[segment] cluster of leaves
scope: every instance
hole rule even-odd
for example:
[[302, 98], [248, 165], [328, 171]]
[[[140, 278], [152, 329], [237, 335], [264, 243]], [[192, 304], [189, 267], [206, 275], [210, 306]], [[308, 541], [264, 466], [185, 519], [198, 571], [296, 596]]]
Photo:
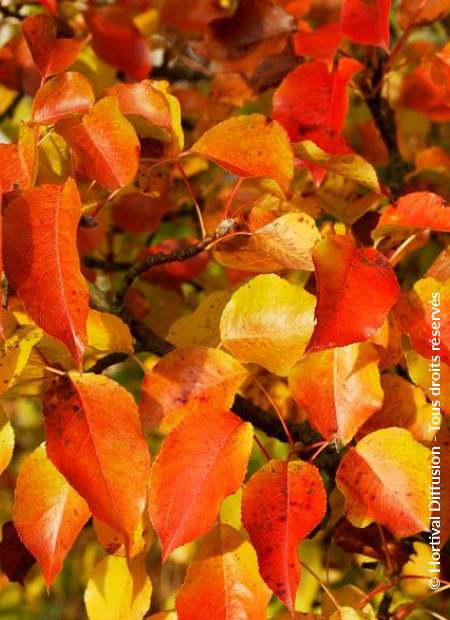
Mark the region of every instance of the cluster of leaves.
[[[430, 446], [441, 445], [442, 472], [448, 472], [450, 427], [436, 410], [450, 416], [450, 209], [447, 205], [450, 155], [445, 149], [450, 117], [450, 50], [441, 21], [450, 9], [448, 0], [316, 0], [119, 0], [112, 2], [1, 2], [0, 97], [1, 270], [4, 274], [0, 358], [0, 460], [3, 536], [0, 546], [0, 615], [10, 618], [67, 618], [157, 620], [328, 618], [335, 620], [444, 617], [449, 610], [443, 587], [428, 597]], [[444, 585], [450, 524], [450, 483], [443, 475], [441, 537]], [[437, 407], [429, 368], [439, 342], [441, 390]]]

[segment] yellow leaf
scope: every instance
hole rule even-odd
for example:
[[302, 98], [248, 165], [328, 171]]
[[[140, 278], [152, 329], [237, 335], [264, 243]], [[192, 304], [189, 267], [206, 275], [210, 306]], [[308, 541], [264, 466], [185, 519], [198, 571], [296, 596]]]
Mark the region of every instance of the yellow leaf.
[[65, 181], [70, 174], [71, 170], [71, 164], [69, 148], [66, 142], [59, 134], [53, 132], [49, 135], [44, 137], [38, 147], [39, 168], [38, 169], [37, 184], [40, 185], [46, 183], [61, 183]]
[[124, 558], [113, 556], [107, 556], [96, 566], [93, 576], [88, 582], [84, 597], [87, 613], [89, 620], [142, 620], [150, 605], [152, 586], [145, 567], [145, 553], [129, 561]]
[[[345, 607], [351, 607], [355, 608], [365, 596], [364, 592], [352, 584], [348, 584], [331, 590], [334, 597], [340, 606]], [[327, 617], [331, 616], [337, 610], [334, 603], [326, 592], [324, 592], [321, 603], [322, 609], [322, 613]], [[362, 611], [372, 620], [376, 620], [375, 612], [368, 602]]]
[[119, 351], [133, 353], [133, 340], [128, 326], [118, 317], [112, 314], [91, 309], [90, 308], [87, 321], [87, 331], [88, 345], [97, 351], [104, 353]]
[[173, 152], [169, 152], [169, 155], [175, 155], [182, 151], [184, 146], [184, 133], [181, 120], [181, 109], [180, 104], [177, 98], [169, 92], [169, 82], [162, 80], [153, 82], [152, 85], [164, 94], [168, 102], [172, 121], [173, 145]]
[[432, 374], [430, 371], [431, 360], [422, 356], [414, 350], [409, 350], [406, 354], [407, 363], [409, 375], [414, 383], [424, 390], [431, 401], [436, 400], [440, 400], [440, 406], [444, 414], [450, 415], [450, 366], [442, 362], [440, 366], [440, 396], [437, 391], [433, 389], [434, 393], [429, 389], [432, 388]]
[[5, 393], [14, 383], [27, 365], [32, 349], [41, 339], [43, 334], [42, 330], [33, 326], [20, 326], [12, 335], [4, 341], [0, 349], [0, 395]]
[[360, 156], [355, 154], [337, 155], [328, 154], [311, 141], [307, 140], [294, 144], [294, 153], [303, 160], [317, 165], [339, 175], [352, 180], [370, 189], [375, 192], [380, 192], [380, 188], [375, 169], [364, 159]]
[[294, 365], [302, 356], [313, 331], [315, 299], [313, 295], [273, 274], [266, 274], [255, 277], [235, 292], [223, 311], [221, 322], [221, 336], [224, 346], [241, 361], [257, 363], [277, 375], [286, 376]]
[[[105, 523], [99, 520], [94, 517], [93, 524], [98, 541], [101, 545], [110, 555], [114, 555], [120, 557], [127, 557], [125, 539], [122, 533], [114, 529]], [[154, 542], [154, 532], [150, 523], [147, 511], [144, 511], [131, 540], [129, 544], [128, 553], [128, 558], [133, 558], [144, 551], [148, 550]]]
[[14, 449], [15, 440], [14, 435], [14, 431], [2, 407], [0, 409], [0, 475], [8, 466], [12, 456]]
[[186, 347], [199, 345], [210, 347], [217, 347], [220, 342], [220, 318], [224, 308], [231, 296], [231, 291], [227, 290], [221, 290], [208, 295], [203, 299], [194, 312], [178, 319], [171, 326], [167, 336], [168, 341], [179, 347]]
[[412, 535], [428, 529], [429, 512], [428, 501], [428, 488], [431, 482], [430, 451], [414, 439], [407, 430], [396, 427], [374, 431], [365, 437], [343, 457], [336, 475], [337, 486], [346, 498], [347, 517], [355, 527], [365, 527], [374, 521], [386, 527], [395, 535], [403, 537]]
[[312, 251], [315, 244], [321, 237], [313, 218], [304, 213], [296, 212], [291, 212], [274, 220], [256, 231], [254, 238], [259, 248], [277, 260], [286, 268], [314, 271], [314, 267], [312, 259]]

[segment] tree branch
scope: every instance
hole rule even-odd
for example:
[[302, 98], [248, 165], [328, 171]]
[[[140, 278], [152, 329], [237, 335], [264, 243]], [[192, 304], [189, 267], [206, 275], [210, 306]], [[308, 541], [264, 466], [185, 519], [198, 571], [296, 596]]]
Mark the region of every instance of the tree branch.
[[122, 306], [124, 298], [128, 290], [138, 276], [143, 273], [156, 266], [174, 262], [179, 262], [184, 261], [202, 252], [215, 241], [228, 234], [233, 230], [235, 224], [233, 220], [228, 219], [222, 221], [219, 226], [213, 234], [206, 237], [195, 245], [191, 245], [169, 254], [161, 252], [148, 256], [142, 260], [136, 261], [125, 275], [123, 280], [117, 291], [115, 303], [118, 307]]
[[391, 191], [394, 200], [398, 198], [401, 194], [405, 183], [405, 176], [410, 170], [410, 166], [403, 159], [399, 150], [397, 142], [397, 125], [394, 111], [391, 107], [387, 99], [382, 95], [381, 88], [386, 63], [388, 58], [384, 52], [377, 50], [375, 62], [371, 61], [368, 67], [368, 73], [369, 79], [363, 82], [362, 87], [364, 98], [371, 113], [375, 123], [387, 148], [389, 157], [389, 164], [387, 168], [387, 184]]

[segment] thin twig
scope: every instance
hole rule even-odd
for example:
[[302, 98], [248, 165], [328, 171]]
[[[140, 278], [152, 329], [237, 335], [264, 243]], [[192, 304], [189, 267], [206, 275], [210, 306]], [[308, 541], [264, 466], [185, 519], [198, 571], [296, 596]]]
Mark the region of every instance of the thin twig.
[[183, 179], [187, 189], [193, 201], [197, 214], [201, 231], [202, 237], [204, 240], [206, 237], [206, 229], [203, 220], [203, 218], [200, 206], [194, 193], [188, 178], [180, 162], [178, 162], [177, 165], [179, 171]]

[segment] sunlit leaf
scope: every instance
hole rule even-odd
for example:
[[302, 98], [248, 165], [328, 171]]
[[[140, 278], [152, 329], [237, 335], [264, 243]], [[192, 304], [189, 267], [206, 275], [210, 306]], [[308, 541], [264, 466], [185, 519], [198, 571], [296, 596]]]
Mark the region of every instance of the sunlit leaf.
[[15, 382], [20, 376], [27, 364], [33, 348], [41, 339], [43, 334], [42, 330], [33, 326], [19, 326], [0, 346], [0, 395], [5, 393]]
[[341, 25], [343, 34], [356, 43], [377, 46], [388, 49], [389, 45], [389, 13], [391, 5], [391, 0], [343, 0], [341, 16]]
[[254, 362], [281, 376], [287, 375], [292, 367], [302, 356], [313, 329], [313, 312], [315, 301], [314, 297], [299, 287], [291, 284], [277, 276], [268, 274], [257, 276], [241, 287], [232, 297], [223, 311], [221, 322], [221, 336], [224, 346], [242, 362]]
[[33, 183], [36, 174], [37, 154], [36, 139], [37, 137], [34, 131], [26, 125], [21, 125], [19, 137], [17, 144], [0, 144], [0, 181], [3, 193], [13, 191], [16, 187], [23, 191], [29, 189]]
[[51, 585], [62, 568], [64, 560], [80, 531], [91, 515], [86, 503], [68, 483], [48, 458], [45, 451], [45, 446], [41, 445], [22, 463], [16, 486], [13, 513], [14, 523], [22, 540], [29, 550], [36, 558], [43, 572], [47, 586]]
[[364, 527], [374, 521], [388, 528], [395, 536], [409, 536], [428, 529], [429, 509], [428, 487], [431, 481], [430, 458], [430, 451], [415, 440], [407, 430], [395, 427], [376, 431], [366, 436], [342, 458], [336, 476], [336, 483], [346, 499], [347, 518], [357, 527]]
[[297, 588], [300, 580], [300, 566], [297, 549], [299, 543], [321, 522], [326, 510], [326, 494], [319, 472], [315, 466], [298, 460], [284, 461], [272, 460], [252, 476], [244, 490], [242, 501], [242, 522], [257, 553], [260, 571], [263, 578], [279, 599], [293, 612]]
[[105, 353], [117, 351], [121, 351], [131, 353], [133, 352], [133, 340], [128, 326], [118, 317], [112, 314], [98, 311], [90, 309], [87, 320], [87, 344], [97, 351]]
[[[435, 400], [438, 395], [442, 412], [450, 416], [450, 369], [449, 365], [442, 363], [439, 365], [440, 381], [439, 390], [436, 390], [436, 381], [434, 381], [435, 385], [433, 389], [433, 373], [431, 371], [433, 368], [430, 361], [413, 350], [408, 350], [406, 354], [408, 373], [414, 383], [420, 387], [427, 395], [431, 401]], [[435, 375], [434, 380], [438, 376]]]
[[123, 533], [129, 543], [144, 509], [150, 460], [148, 449], [142, 433], [136, 405], [131, 395], [118, 384], [104, 376], [86, 374], [81, 378], [75, 374], [68, 377], [62, 377], [55, 380], [45, 394], [43, 402], [48, 455], [59, 470], [87, 502], [94, 516]]
[[149, 505], [150, 517], [161, 541], [163, 561], [176, 548], [203, 535], [213, 526], [223, 499], [237, 490], [243, 482], [252, 444], [252, 427], [228, 411], [213, 411], [206, 413], [200, 410], [193, 410], [183, 420], [166, 438], [151, 468], [149, 491]]
[[47, 124], [52, 124], [64, 117], [75, 114], [88, 112], [92, 107], [95, 101], [95, 96], [92, 87], [86, 78], [82, 75], [76, 72], [66, 72], [46, 82], [37, 92], [33, 101], [33, 120], [38, 123]]
[[0, 476], [9, 464], [13, 454], [15, 443], [14, 431], [9, 420], [4, 411], [3, 408], [0, 408]]

